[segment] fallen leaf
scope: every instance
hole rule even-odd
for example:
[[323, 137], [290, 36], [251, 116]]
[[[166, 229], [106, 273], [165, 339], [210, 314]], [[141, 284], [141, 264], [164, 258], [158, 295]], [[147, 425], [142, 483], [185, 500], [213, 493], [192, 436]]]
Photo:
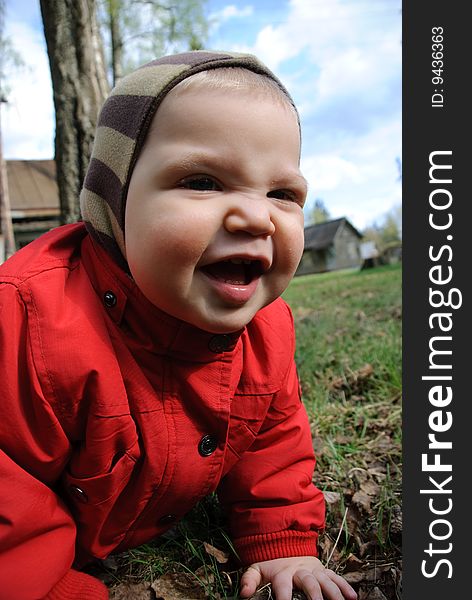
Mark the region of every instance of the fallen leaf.
[[352, 498], [351, 503], [355, 505], [359, 508], [366, 513], [371, 513], [371, 497], [362, 490], [358, 490]]
[[205, 585], [213, 585], [215, 578], [214, 574], [204, 565], [200, 566], [195, 572], [195, 576], [199, 581]]
[[377, 497], [380, 493], [380, 487], [375, 481], [371, 480], [368, 480], [361, 484], [361, 491], [371, 497]]
[[381, 577], [382, 573], [386, 572], [390, 570], [389, 566], [380, 565], [379, 567], [378, 565], [372, 568], [364, 570], [360, 570], [348, 573], [343, 574], [343, 577], [350, 583], [359, 583], [363, 581], [370, 582], [377, 582]]
[[[333, 552], [334, 542], [328, 535], [324, 535], [319, 538], [320, 554], [321, 554], [320, 558], [325, 564], [330, 556], [330, 564], [335, 564], [340, 561], [341, 556], [338, 550], [335, 548]], [[336, 534], [338, 532], [333, 532]]]
[[371, 467], [368, 470], [369, 474], [376, 478], [379, 482], [385, 480], [386, 476], [386, 469], [385, 465], [379, 465], [381, 466]]
[[364, 383], [374, 372], [373, 366], [369, 364], [366, 364], [356, 371], [349, 371], [343, 376], [337, 378], [332, 381], [330, 387], [334, 390], [348, 389], [352, 392], [359, 392], [362, 390]]
[[371, 590], [363, 590], [363, 594], [359, 594], [359, 600], [387, 600], [386, 596], [383, 593], [376, 585], [375, 587], [370, 589]]
[[323, 494], [327, 505], [331, 505], [335, 504], [339, 502], [341, 497], [340, 493], [331, 491], [324, 491]]
[[394, 505], [391, 510], [390, 521], [390, 532], [393, 534], [400, 534], [402, 531], [402, 513], [401, 509], [398, 505]]
[[130, 584], [124, 583], [116, 586], [110, 589], [110, 600], [152, 600], [154, 597], [148, 583]]
[[348, 557], [346, 561], [345, 568], [344, 572], [346, 573], [360, 570], [363, 566], [364, 562], [358, 558], [358, 557], [351, 553]]
[[362, 558], [367, 555], [370, 550], [374, 549], [377, 545], [376, 541], [370, 540], [360, 545], [359, 550], [360, 557]]
[[355, 572], [351, 572], [343, 574], [344, 579], [349, 583], [352, 584], [359, 583], [363, 581], [364, 581], [364, 572], [360, 571], [353, 571]]
[[374, 370], [372, 365], [370, 364], [366, 364], [356, 372], [352, 374], [357, 378], [357, 380], [361, 379], [365, 379], [369, 377], [373, 374]]
[[156, 595], [157, 600], [204, 600], [206, 596], [204, 591], [200, 585], [194, 579], [182, 574], [166, 574], [155, 580], [151, 585]]
[[225, 564], [229, 559], [229, 554], [221, 550], [206, 542], [204, 542], [204, 547], [206, 552], [217, 560], [217, 562], [221, 564]]
[[351, 504], [346, 517], [346, 521], [347, 529], [350, 535], [356, 536], [359, 529], [362, 525], [364, 520], [362, 516], [362, 512], [356, 504]]

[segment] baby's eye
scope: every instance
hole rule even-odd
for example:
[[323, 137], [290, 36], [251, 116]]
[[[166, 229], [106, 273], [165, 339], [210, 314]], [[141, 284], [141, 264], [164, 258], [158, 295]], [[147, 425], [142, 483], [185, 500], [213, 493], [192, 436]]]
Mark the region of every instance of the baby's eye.
[[296, 202], [298, 198], [296, 193], [290, 190], [282, 189], [276, 189], [278, 190], [273, 190], [267, 193], [267, 197], [271, 198], [275, 198], [281, 200]]
[[194, 176], [183, 179], [179, 184], [179, 187], [199, 191], [215, 191], [222, 190], [220, 186], [216, 181], [209, 177], [205, 176]]

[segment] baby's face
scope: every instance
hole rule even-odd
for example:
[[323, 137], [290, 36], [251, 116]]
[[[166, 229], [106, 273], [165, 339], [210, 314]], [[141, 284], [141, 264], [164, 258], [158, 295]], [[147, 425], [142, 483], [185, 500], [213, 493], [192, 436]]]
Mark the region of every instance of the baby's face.
[[255, 98], [250, 92], [234, 94], [224, 90], [198, 91], [190, 88], [177, 95], [169, 94], [158, 110], [144, 147], [133, 171], [128, 192], [125, 222], [126, 258], [135, 281], [146, 297], [156, 306], [171, 315], [212, 333], [229, 333], [244, 327], [260, 309], [274, 300], [284, 291], [294, 274], [303, 250], [303, 205], [306, 194], [306, 183], [299, 170], [298, 161], [300, 150], [298, 124], [293, 112], [271, 98]]

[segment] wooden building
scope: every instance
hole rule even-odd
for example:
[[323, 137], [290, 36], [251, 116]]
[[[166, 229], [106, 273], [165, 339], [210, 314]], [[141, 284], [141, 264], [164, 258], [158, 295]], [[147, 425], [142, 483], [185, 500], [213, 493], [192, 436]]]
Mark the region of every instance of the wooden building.
[[295, 275], [300, 275], [323, 272], [346, 268], [359, 268], [362, 263], [360, 246], [362, 234], [344, 217], [305, 227], [305, 241], [303, 255]]
[[40, 235], [59, 225], [60, 213], [59, 199], [56, 178], [55, 160], [7, 160], [6, 165], [10, 204], [10, 209], [16, 246], [17, 250], [22, 247]]

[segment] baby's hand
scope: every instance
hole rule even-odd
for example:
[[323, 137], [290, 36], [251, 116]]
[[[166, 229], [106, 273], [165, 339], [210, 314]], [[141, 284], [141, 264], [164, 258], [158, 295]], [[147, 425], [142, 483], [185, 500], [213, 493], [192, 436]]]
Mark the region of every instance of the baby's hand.
[[272, 590], [277, 600], [291, 600], [293, 586], [303, 591], [309, 600], [357, 600], [357, 594], [349, 584], [340, 576], [336, 574], [331, 570], [325, 568], [317, 558], [308, 556], [284, 558], [254, 563], [245, 571], [241, 579], [241, 590], [240, 594], [242, 598], [247, 598], [254, 594], [257, 587], [261, 584], [271, 583]]

